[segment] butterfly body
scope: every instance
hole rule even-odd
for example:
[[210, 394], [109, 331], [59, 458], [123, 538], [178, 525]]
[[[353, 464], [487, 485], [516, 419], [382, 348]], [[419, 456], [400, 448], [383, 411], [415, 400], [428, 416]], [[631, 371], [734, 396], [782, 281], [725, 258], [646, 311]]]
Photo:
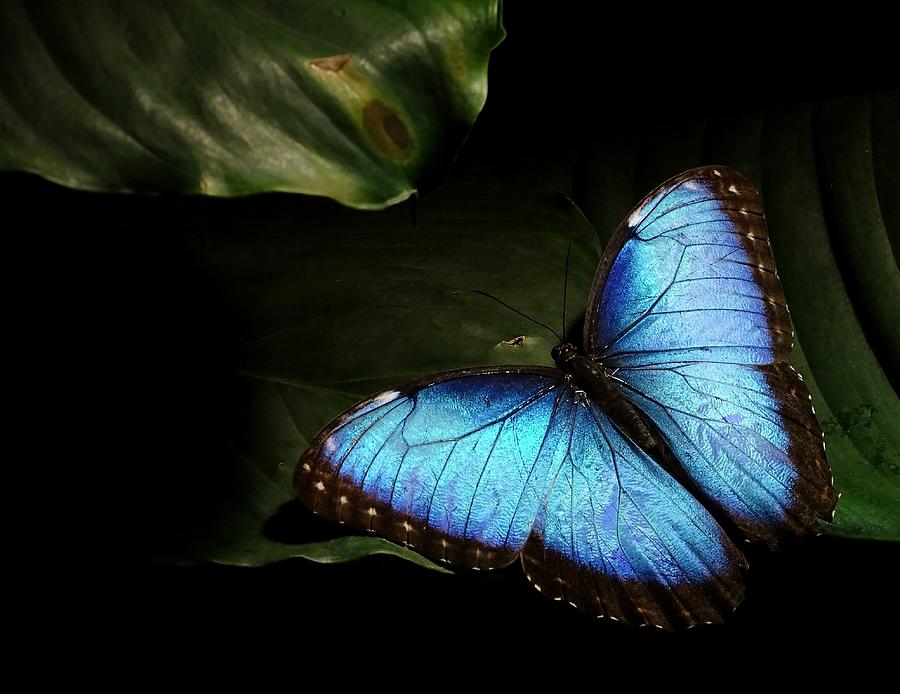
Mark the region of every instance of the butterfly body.
[[551, 356], [560, 369], [570, 374], [574, 385], [591, 397], [630, 438], [645, 450], [650, 451], [658, 449], [658, 443], [652, 434], [639, 411], [627, 400], [619, 389], [614, 384], [612, 374], [599, 363], [590, 358], [580, 354], [572, 343], [562, 343], [552, 349]]
[[530, 581], [547, 596], [572, 603], [586, 612], [635, 624], [673, 628], [723, 620], [742, 598], [745, 561], [732, 538], [776, 544], [780, 538], [818, 532], [820, 519], [830, 520], [837, 500], [818, 427], [803, 380], [786, 362], [793, 336], [757, 193], [741, 175], [723, 167], [702, 167], [677, 176], [650, 193], [618, 228], [600, 261], [586, 310], [583, 353], [567, 342], [551, 352], [557, 368], [538, 366], [491, 366], [440, 373], [376, 394], [344, 412], [323, 429], [300, 458], [293, 481], [297, 495], [314, 512], [411, 547], [434, 560], [466, 568], [485, 569], [504, 566], [519, 558]]

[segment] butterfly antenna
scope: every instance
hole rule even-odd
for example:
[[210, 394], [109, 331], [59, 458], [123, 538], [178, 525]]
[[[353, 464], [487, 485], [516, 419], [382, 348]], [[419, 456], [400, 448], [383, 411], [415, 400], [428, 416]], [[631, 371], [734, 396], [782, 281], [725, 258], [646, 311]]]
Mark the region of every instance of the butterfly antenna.
[[486, 297], [498, 303], [508, 309], [534, 323], [544, 328], [550, 332], [561, 342], [563, 341], [559, 334], [549, 326], [542, 322], [535, 319], [521, 311], [513, 307], [496, 297], [486, 292], [479, 290], [471, 290], [475, 293]]
[[[562, 324], [562, 335], [566, 336], [566, 326], [567, 290], [569, 266], [572, 244], [571, 237], [568, 244], [568, 245], [565, 263], [563, 299]], [[565, 340], [561, 338], [561, 343]]]

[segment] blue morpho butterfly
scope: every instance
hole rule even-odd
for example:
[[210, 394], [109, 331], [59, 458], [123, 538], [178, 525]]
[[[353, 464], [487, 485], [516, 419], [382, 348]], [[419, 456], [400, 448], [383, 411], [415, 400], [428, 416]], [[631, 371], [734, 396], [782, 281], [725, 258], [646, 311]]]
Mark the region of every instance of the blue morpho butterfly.
[[341, 414], [321, 432], [300, 459], [295, 476], [295, 492], [312, 511], [406, 545], [434, 560], [476, 569], [503, 567], [520, 556], [528, 579], [543, 593], [593, 614], [635, 624], [672, 628], [723, 620], [742, 599], [744, 558], [731, 537], [774, 544], [782, 537], [820, 531], [818, 519], [831, 520], [837, 497], [807, 388], [787, 361], [794, 335], [770, 247], [760, 197], [745, 177], [725, 167], [702, 167], [680, 174], [650, 193], [621, 224], [601, 258], [590, 293], [584, 325], [584, 354], [566, 342], [551, 351], [557, 367], [494, 366], [441, 373], [374, 395]]

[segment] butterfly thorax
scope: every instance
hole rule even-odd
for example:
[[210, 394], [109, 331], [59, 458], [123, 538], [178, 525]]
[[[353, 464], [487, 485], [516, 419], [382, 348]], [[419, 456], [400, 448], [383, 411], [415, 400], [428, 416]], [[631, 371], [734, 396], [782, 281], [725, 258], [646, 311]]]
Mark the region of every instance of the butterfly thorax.
[[652, 451], [657, 448], [657, 443], [637, 409], [624, 397], [613, 379], [601, 363], [580, 354], [572, 343], [564, 343], [554, 347], [551, 354], [560, 369], [570, 374], [576, 387], [599, 404], [602, 408], [626, 435], [647, 451]]

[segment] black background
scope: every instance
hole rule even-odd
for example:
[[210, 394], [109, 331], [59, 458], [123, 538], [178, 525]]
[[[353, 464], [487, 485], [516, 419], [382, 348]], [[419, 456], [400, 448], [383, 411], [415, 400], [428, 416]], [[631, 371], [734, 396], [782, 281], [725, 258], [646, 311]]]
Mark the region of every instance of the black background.
[[[62, 492], [64, 515], [51, 538], [57, 559], [49, 574], [53, 596], [62, 598], [52, 620], [75, 636], [87, 625], [104, 625], [108, 634], [160, 634], [159, 644], [191, 645], [221, 639], [237, 644], [264, 641], [288, 630], [287, 647], [307, 657], [345, 646], [385, 655], [385, 663], [405, 663], [412, 653], [470, 652], [471, 657], [491, 660], [494, 647], [519, 649], [507, 667], [524, 668], [535, 655], [578, 644], [609, 665], [630, 654], [694, 653], [726, 659], [756, 646], [785, 659], [802, 644], [825, 654], [837, 646], [875, 644], [898, 618], [897, 545], [823, 537], [789, 543], [779, 554], [751, 547], [747, 597], [729, 624], [670, 635], [598, 622], [543, 598], [528, 585], [518, 566], [492, 573], [436, 574], [391, 558], [375, 557], [350, 565], [328, 566], [297, 560], [257, 569], [218, 566], [176, 567], [151, 562], [145, 551], [164, 530], [151, 507], [167, 454], [174, 447], [200, 452], [194, 395], [211, 390], [228, 357], [220, 352], [227, 330], [214, 310], [198, 322], [193, 307], [206, 307], [204, 289], [187, 267], [174, 266], [151, 227], [161, 219], [180, 217], [194, 205], [228, 205], [228, 201], [124, 198], [67, 191], [22, 174], [4, 176], [7, 208], [27, 225], [27, 239], [11, 248], [20, 270], [42, 278], [24, 285], [25, 297], [41, 306], [40, 319], [25, 311], [22, 328], [48, 330], [53, 338], [45, 364], [57, 411], [67, 413], [42, 427], [40, 443], [51, 444], [52, 492]], [[842, 16], [830, 29], [778, 16], [728, 17], [699, 9], [660, 16], [646, 7], [616, 8], [616, 14], [583, 16], [574, 4], [506, 3], [507, 38], [491, 58], [489, 99], [462, 156], [495, 169], [544, 142], [565, 141], [590, 132], [860, 93], [895, 87], [894, 77], [878, 69], [888, 61], [890, 43], [876, 34], [884, 19]], [[179, 393], [189, 373], [195, 393]], [[46, 408], [46, 391], [29, 408]], [[204, 418], [213, 420], [220, 410], [211, 406]], [[45, 299], [38, 286], [54, 288]]]

